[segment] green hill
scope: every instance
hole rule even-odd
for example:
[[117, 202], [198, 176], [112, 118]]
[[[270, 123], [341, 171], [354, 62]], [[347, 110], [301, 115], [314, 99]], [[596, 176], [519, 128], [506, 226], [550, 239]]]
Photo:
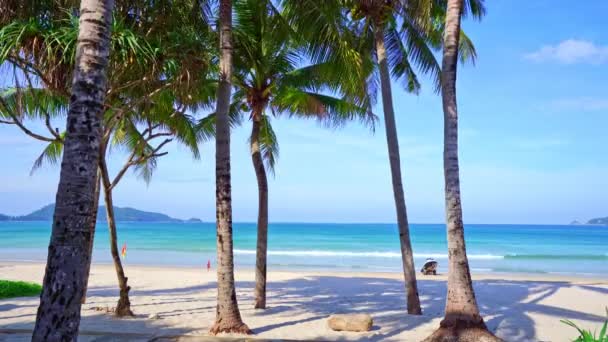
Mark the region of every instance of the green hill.
[[23, 216], [19, 216], [14, 218], [15, 220], [24, 221], [43, 221], [52, 220], [55, 208], [54, 204], [50, 204], [39, 209], [29, 214]]
[[[173, 218], [167, 215], [160, 213], [143, 211], [127, 207], [114, 207], [115, 216], [117, 221], [142, 222], [183, 222], [182, 220]], [[12, 217], [0, 214], [0, 221], [51, 221], [53, 216], [55, 207], [54, 204], [49, 204], [29, 214], [21, 216]], [[105, 222], [107, 219], [105, 206], [99, 206], [97, 221]]]
[[[173, 218], [167, 215], [161, 213], [149, 212], [138, 210], [133, 208], [125, 207], [114, 207], [115, 216], [117, 221], [144, 222], [182, 222], [182, 220]], [[98, 221], [106, 222], [106, 210], [105, 206], [100, 206], [98, 212]]]
[[596, 225], [608, 225], [608, 217], [603, 217], [605, 218], [595, 218], [588, 221], [587, 224]]

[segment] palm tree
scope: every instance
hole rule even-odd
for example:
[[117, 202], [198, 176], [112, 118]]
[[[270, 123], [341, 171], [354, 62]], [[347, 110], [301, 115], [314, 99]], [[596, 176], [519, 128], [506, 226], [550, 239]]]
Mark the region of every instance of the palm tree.
[[[387, 47], [385, 43], [386, 25], [386, 15], [383, 1], [376, 1], [371, 3], [369, 7], [365, 6], [364, 2], [361, 2], [359, 10], [364, 12], [365, 16], [370, 19], [373, 27], [376, 56], [379, 68], [381, 91], [387, 142], [393, 189], [394, 200], [396, 208], [402, 258], [407, 295], [407, 306], [408, 314], [422, 314], [418, 293], [413, 255], [409, 233], [409, 225], [402, 182], [400, 155], [392, 96], [387, 51]], [[395, 53], [401, 54], [402, 50]]]
[[110, 51], [110, 34], [113, 4], [113, 0], [82, 0], [80, 9], [80, 26], [73, 82], [67, 120], [67, 132], [65, 140], [65, 148], [56, 200], [56, 204], [43, 286], [32, 341], [56, 341], [77, 340], [80, 318], [81, 300], [85, 278], [85, 271], [90, 260], [88, 249], [91, 237], [90, 230], [96, 178], [101, 134], [101, 116], [107, 84], [106, 72]]
[[[153, 104], [147, 106], [139, 105], [136, 112], [123, 111], [119, 120], [107, 111], [102, 125], [102, 137], [100, 145], [99, 170], [97, 177], [103, 190], [109, 232], [111, 253], [117, 275], [120, 293], [118, 303], [114, 311], [117, 316], [133, 316], [130, 307], [128, 279], [125, 274], [118, 249], [117, 236], [117, 228], [114, 211], [113, 191], [129, 169], [134, 169], [140, 177], [149, 182], [156, 167], [158, 159], [168, 153], [162, 150], [170, 142], [177, 140], [190, 149], [195, 159], [199, 159], [198, 143], [214, 134], [212, 126], [206, 125], [198, 127], [194, 119], [185, 113], [172, 108], [179, 100], [166, 90], [145, 98]], [[28, 112], [19, 112], [19, 117], [35, 118], [41, 112], [49, 113], [49, 118], [61, 115], [60, 107], [50, 108], [44, 104], [52, 101], [52, 94], [46, 89], [28, 87], [24, 89], [12, 88], [0, 96], [0, 117], [14, 115], [20, 107]], [[32, 166], [32, 173], [42, 166], [44, 162], [55, 164], [60, 160], [63, 149], [63, 138], [66, 133], [60, 133], [58, 138], [49, 142]], [[107, 165], [109, 148], [111, 145], [131, 152], [112, 180]], [[100, 188], [98, 180], [96, 184], [94, 209], [97, 211]], [[165, 138], [161, 141], [154, 144], [159, 138]]]
[[[426, 341], [501, 341], [488, 331], [478, 308], [472, 283], [466, 251], [460, 192], [458, 149], [458, 116], [456, 94], [456, 82], [460, 34], [460, 24], [463, 11], [463, 0], [447, 0], [447, 9], [445, 19], [445, 29], [443, 47], [443, 56], [441, 82], [441, 89], [444, 117], [444, 167], [447, 233], [449, 263], [448, 286], [445, 315], [439, 327]], [[483, 2], [474, 2], [478, 9], [472, 13], [480, 17], [483, 12]]]
[[[171, 106], [164, 106], [156, 104], [150, 108], [150, 111], [141, 111], [139, 116], [131, 115], [123, 115], [113, 130], [105, 124], [100, 151], [99, 167], [109, 230], [111, 252], [117, 276], [120, 291], [115, 313], [118, 317], [127, 316], [133, 316], [130, 305], [128, 280], [121, 262], [118, 248], [116, 222], [114, 211], [113, 191], [129, 169], [133, 168], [148, 183], [157, 165], [157, 160], [168, 153], [162, 149], [176, 138], [190, 148], [195, 159], [199, 157], [198, 145], [200, 134], [195, 131], [195, 122], [189, 115], [176, 110], [172, 112], [163, 112], [163, 108], [171, 108], [175, 99], [171, 97], [164, 97], [172, 100]], [[110, 142], [109, 137], [113, 137], [111, 144], [124, 147], [131, 151], [122, 167], [112, 179], [107, 166], [107, 154]], [[155, 143], [157, 138], [165, 138], [159, 142]], [[139, 130], [138, 126], [147, 127]], [[152, 102], [157, 97], [151, 97]]]
[[220, 68], [219, 83], [217, 92], [216, 123], [216, 218], [217, 240], [217, 263], [218, 289], [216, 315], [215, 324], [210, 328], [210, 333], [215, 334], [222, 332], [233, 332], [247, 334], [253, 333], [242, 320], [237, 302], [234, 275], [232, 222], [231, 182], [230, 159], [230, 130], [228, 113], [230, 108], [232, 69], [232, 0], [220, 0], [219, 11], [219, 22], [218, 26], [220, 54], [219, 63]]
[[327, 62], [298, 67], [304, 63], [302, 39], [291, 28], [288, 23], [270, 0], [236, 0], [235, 5], [234, 47], [235, 51], [234, 63], [235, 71], [233, 81], [236, 91], [232, 100], [237, 109], [249, 112], [252, 125], [250, 140], [250, 149], [258, 186], [258, 206], [257, 237], [254, 300], [255, 308], [266, 308], [267, 239], [268, 235], [268, 193], [267, 170], [274, 171], [274, 165], [278, 155], [278, 144], [270, 119], [270, 113], [276, 116], [284, 114], [290, 117], [315, 119], [333, 128], [352, 119], [359, 119], [363, 122], [373, 124], [374, 116], [366, 107], [344, 96], [338, 97], [321, 93], [328, 90], [334, 93], [343, 93], [342, 88], [354, 82], [351, 77], [337, 77], [333, 71], [339, 65]]
[[[193, 4], [189, 5], [183, 2], [182, 7], [157, 4], [156, 8], [145, 7], [146, 11], [162, 12], [163, 24], [169, 24], [162, 27], [155, 21], [155, 25], [142, 27], [131, 16], [134, 12], [132, 6], [126, 9], [119, 4], [116, 10], [111, 44], [115, 57], [110, 60], [113, 71], [109, 73], [110, 85], [106, 100], [100, 149], [101, 154], [99, 176], [102, 181], [110, 234], [110, 248], [118, 279], [120, 295], [115, 312], [117, 316], [131, 316], [128, 284], [118, 251], [116, 225], [114, 217], [112, 192], [124, 174], [132, 167], [148, 182], [159, 158], [167, 153], [160, 150], [172, 140], [177, 139], [192, 150], [194, 157], [198, 158], [197, 142], [212, 135], [208, 127], [202, 127], [200, 131], [195, 132], [193, 119], [185, 113], [186, 109], [194, 110], [205, 107], [213, 97], [211, 90], [215, 87], [206, 77], [209, 66], [205, 33], [194, 30], [203, 28], [207, 25], [197, 17], [185, 22], [183, 12], [189, 13]], [[26, 134], [49, 143], [35, 163], [33, 171], [45, 161], [56, 163], [61, 157], [63, 137], [51, 124], [51, 120], [63, 114], [67, 100], [66, 91], [53, 89], [44, 79], [47, 74], [54, 75], [46, 69], [48, 65], [61, 65], [64, 69], [72, 62], [70, 57], [62, 57], [55, 63], [46, 60], [54, 58], [55, 51], [61, 51], [60, 56], [70, 56], [78, 31], [78, 19], [69, 11], [63, 11], [68, 14], [66, 19], [55, 20], [49, 30], [35, 21], [23, 23], [17, 19], [1, 30], [0, 51], [4, 52], [5, 59], [18, 66], [13, 57], [20, 49], [28, 52], [28, 42], [35, 41], [42, 42], [49, 52], [30, 58], [34, 69], [20, 68], [29, 84], [25, 87], [16, 86], [5, 91], [0, 99], [0, 116], [7, 118], [2, 123], [18, 125]], [[113, 181], [108, 174], [106, 156], [110, 144], [125, 148], [132, 153]], [[23, 118], [37, 119], [43, 117], [49, 132], [49, 137], [31, 132], [23, 123]], [[156, 146], [151, 145], [153, 139], [166, 138]], [[159, 46], [165, 40], [173, 42], [161, 50]], [[33, 76], [42, 79], [42, 87], [32, 80]], [[97, 214], [97, 195], [92, 214], [95, 218]], [[180, 25], [169, 25], [170, 20], [180, 21]], [[92, 240], [88, 251], [92, 252]], [[92, 224], [91, 235], [95, 231]]]
[[351, 45], [354, 50], [362, 56], [375, 62], [376, 69], [370, 81], [369, 89], [373, 91], [379, 78], [383, 109], [394, 199], [396, 210], [407, 299], [407, 309], [409, 314], [422, 314], [418, 293], [401, 172], [401, 165], [391, 86], [391, 76], [403, 82], [407, 92], [417, 93], [421, 87], [412, 63], [419, 69], [437, 79], [440, 67], [434, 57], [432, 49], [434, 45], [431, 27], [428, 22], [431, 2], [413, 0], [404, 5], [402, 1], [394, 0], [340, 0], [317, 2], [309, 0], [286, 1], [293, 20], [298, 28], [310, 32], [306, 37], [312, 41], [313, 55], [327, 55], [331, 53], [348, 54], [349, 49], [343, 38], [347, 35], [358, 37]]

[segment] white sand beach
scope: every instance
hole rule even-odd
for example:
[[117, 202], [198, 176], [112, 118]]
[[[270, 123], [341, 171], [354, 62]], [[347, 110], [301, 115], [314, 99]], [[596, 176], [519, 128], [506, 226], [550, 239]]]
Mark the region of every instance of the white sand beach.
[[[429, 335], [439, 324], [445, 303], [446, 276], [419, 276], [420, 293], [424, 312], [423, 316], [410, 316], [406, 314], [402, 274], [381, 273], [269, 272], [268, 310], [254, 310], [252, 294], [254, 276], [252, 271], [237, 271], [237, 292], [240, 309], [244, 320], [255, 333], [254, 338], [335, 341], [418, 341]], [[112, 265], [94, 264], [91, 271], [90, 288], [87, 303], [82, 306], [81, 341], [145, 340], [161, 340], [177, 336], [205, 335], [213, 322], [215, 313], [215, 272], [202, 269], [135, 266], [127, 265], [126, 270], [132, 290], [131, 299], [136, 318], [117, 319], [93, 307], [113, 307], [117, 299], [116, 277]], [[608, 303], [608, 280], [551, 276], [505, 275], [478, 275], [474, 276], [477, 298], [483, 315], [489, 328], [506, 341], [569, 341], [576, 336], [576, 331], [561, 323], [559, 319], [571, 319], [585, 328], [599, 329]], [[0, 340], [27, 340], [35, 320], [38, 297], [0, 300]], [[326, 324], [327, 317], [334, 313], [346, 313], [367, 312], [374, 317], [374, 327], [370, 333], [348, 333], [331, 331]], [[44, 270], [43, 263], [0, 263], [0, 279], [41, 282]], [[152, 314], [158, 314], [159, 319], [147, 318]]]

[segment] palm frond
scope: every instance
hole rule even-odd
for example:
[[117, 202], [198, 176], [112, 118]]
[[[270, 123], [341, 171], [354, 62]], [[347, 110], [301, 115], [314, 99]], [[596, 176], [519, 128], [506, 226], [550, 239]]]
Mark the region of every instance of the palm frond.
[[337, 128], [341, 127], [349, 121], [357, 120], [373, 129], [377, 117], [366, 107], [358, 105], [347, 99], [306, 91], [295, 88], [288, 88], [275, 95], [270, 107], [278, 113], [286, 113], [289, 117], [308, 118], [315, 119], [327, 127]]
[[162, 124], [165, 128], [167, 130], [172, 133], [175, 138], [183, 145], [187, 147], [191, 151], [193, 158], [198, 159], [200, 158], [200, 152], [198, 146], [199, 140], [203, 137], [197, 129], [197, 123], [192, 116], [182, 112], [176, 111], [167, 119], [163, 120]]
[[465, 30], [461, 30], [460, 32], [459, 47], [459, 51], [458, 49], [459, 56], [461, 63], [472, 62], [470, 63], [475, 64], [477, 57], [477, 53], [474, 45], [472, 41], [464, 31]]
[[442, 41], [440, 32], [436, 32], [432, 30], [425, 30], [423, 25], [418, 25], [415, 21], [408, 17], [404, 17], [399, 34], [401, 41], [405, 42], [405, 48], [407, 51], [407, 58], [416, 65], [419, 71], [430, 76], [433, 81], [436, 90], [440, 89], [440, 76], [441, 68], [432, 50], [438, 50], [441, 46]]
[[408, 51], [403, 44], [399, 35], [395, 29], [390, 28], [385, 31], [385, 42], [388, 59], [388, 63], [390, 67], [392, 76], [397, 79], [402, 80], [405, 90], [411, 93], [419, 94], [420, 86], [417, 76], [410, 63]]
[[134, 171], [139, 178], [143, 179], [146, 184], [150, 183], [154, 172], [158, 165], [156, 156], [150, 158], [146, 158], [141, 161], [134, 166]]
[[[216, 113], [212, 112], [204, 117], [199, 121], [195, 127], [196, 130], [200, 136], [200, 141], [203, 142], [207, 141], [215, 137], [216, 131]], [[243, 105], [241, 101], [233, 101], [230, 106], [228, 114], [229, 124], [231, 128], [239, 127], [243, 122], [244, 117], [243, 112]]]
[[47, 115], [54, 118], [67, 114], [68, 103], [66, 98], [58, 95], [45, 88], [19, 87], [8, 87], [10, 88], [0, 89], [0, 96], [2, 99], [2, 105], [0, 105], [0, 117], [9, 118], [9, 111], [21, 118], [34, 119], [42, 119]]
[[[40, 155], [36, 158], [30, 171], [30, 175], [32, 175], [46, 163], [54, 166], [60, 163], [63, 150], [63, 142], [59, 140], [54, 141], [49, 143], [44, 149]], [[61, 134], [62, 138], [66, 137], [65, 136], [65, 132]]]
[[465, 0], [464, 3], [463, 16], [466, 17], [469, 15], [473, 16], [474, 19], [481, 20], [481, 19], [486, 13], [485, 3], [484, 5], [485, 0]]
[[260, 147], [260, 151], [265, 164], [267, 170], [274, 174], [275, 170], [275, 165], [277, 160], [279, 156], [279, 147], [277, 137], [274, 131], [270, 122], [270, 118], [266, 115], [262, 115], [260, 123], [260, 134], [259, 139]]

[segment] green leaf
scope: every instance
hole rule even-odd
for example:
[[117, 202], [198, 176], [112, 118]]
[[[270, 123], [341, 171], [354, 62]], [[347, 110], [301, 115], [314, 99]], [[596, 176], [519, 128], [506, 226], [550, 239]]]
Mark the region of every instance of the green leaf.
[[260, 148], [262, 157], [266, 165], [266, 168], [274, 174], [275, 170], [275, 165], [279, 155], [279, 147], [277, 137], [271, 125], [269, 117], [266, 115], [262, 115], [259, 140], [260, 144]]
[[[54, 166], [60, 163], [63, 150], [63, 145], [62, 141], [58, 140], [51, 142], [45, 147], [43, 151], [35, 161], [30, 171], [30, 175], [32, 175], [46, 163]], [[62, 139], [66, 136], [64, 131], [61, 135]]]

